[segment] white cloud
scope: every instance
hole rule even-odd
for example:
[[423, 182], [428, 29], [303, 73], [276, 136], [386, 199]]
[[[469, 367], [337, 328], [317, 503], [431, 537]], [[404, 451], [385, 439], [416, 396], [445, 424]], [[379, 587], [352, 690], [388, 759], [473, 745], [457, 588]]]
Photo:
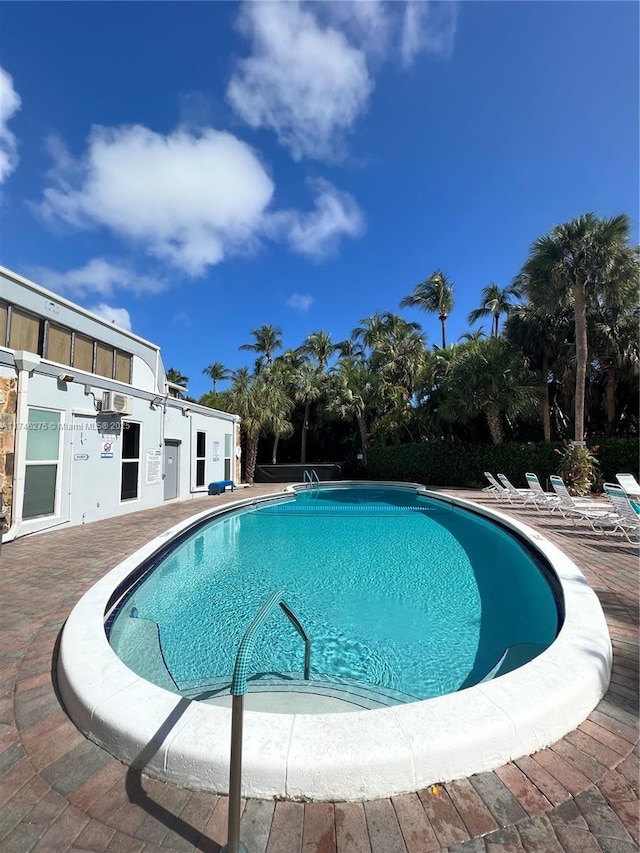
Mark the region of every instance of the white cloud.
[[312, 296], [308, 294], [301, 294], [293, 293], [286, 301], [286, 305], [298, 311], [302, 314], [306, 314], [314, 300]]
[[369, 75], [364, 53], [351, 45], [344, 34], [331, 26], [321, 27], [315, 15], [295, 2], [279, 3], [257, 2], [243, 5], [239, 22], [240, 30], [253, 40], [253, 55], [240, 61], [227, 89], [227, 97], [235, 111], [253, 128], [266, 127], [275, 131], [281, 143], [287, 146], [296, 160], [306, 157], [332, 159], [340, 155], [344, 137], [365, 110], [373, 85]]
[[314, 210], [304, 213], [297, 211], [281, 211], [273, 214], [271, 225], [277, 234], [287, 241], [293, 250], [312, 259], [319, 260], [335, 251], [340, 238], [347, 236], [354, 238], [363, 233], [365, 225], [363, 214], [352, 195], [338, 190], [326, 180], [318, 179], [309, 183], [315, 189]]
[[13, 78], [0, 66], [0, 183], [3, 183], [16, 167], [18, 161], [16, 136], [8, 129], [7, 125], [12, 116], [20, 109], [21, 100], [13, 86]]
[[402, 63], [406, 67], [412, 65], [418, 53], [423, 50], [432, 55], [446, 59], [452, 55], [456, 33], [459, 4], [450, 0], [430, 0], [426, 2], [411, 0], [405, 5], [400, 46]]
[[[266, 237], [288, 243], [293, 250], [318, 260], [333, 251], [342, 237], [357, 237], [363, 230], [363, 216], [352, 196], [319, 179], [311, 183], [315, 193], [314, 209], [308, 212], [292, 210], [275, 212], [268, 209], [275, 186], [250, 148], [231, 135], [209, 129], [196, 136], [180, 130], [165, 137], [139, 126], [110, 129], [96, 128], [90, 136], [87, 155], [76, 162], [59, 139], [49, 139], [49, 149], [56, 163], [49, 176], [56, 185], [47, 188], [38, 209], [47, 220], [61, 220], [80, 229], [101, 226], [140, 245], [148, 255], [166, 260], [189, 275], [197, 275], [232, 253], [248, 252]], [[166, 284], [148, 276], [141, 276], [98, 257], [81, 268], [60, 273], [47, 269], [35, 269], [34, 277], [53, 290], [65, 290], [77, 296], [92, 292], [108, 298], [116, 288], [137, 292], [162, 290]]]
[[119, 326], [129, 331], [132, 331], [131, 319], [129, 313], [126, 309], [113, 307], [105, 303], [99, 303], [98, 305], [92, 306], [89, 310], [111, 323]]
[[60, 272], [44, 267], [30, 267], [29, 274], [44, 287], [78, 298], [93, 294], [108, 298], [117, 290], [127, 291], [135, 294], [156, 293], [165, 289], [166, 285], [163, 280], [149, 276], [139, 275], [124, 267], [112, 264], [101, 258], [96, 258], [88, 262], [85, 266], [64, 272]]
[[46, 188], [39, 210], [47, 219], [60, 219], [78, 227], [103, 226], [143, 246], [149, 254], [168, 261], [191, 275], [199, 275], [209, 266], [220, 262], [227, 254], [247, 249], [255, 238], [274, 189], [273, 183], [252, 149], [229, 133], [207, 129], [195, 135], [181, 128], [165, 136], [139, 125], [114, 128], [94, 127], [90, 135], [87, 154], [78, 165], [59, 144], [50, 148], [57, 162], [52, 176], [56, 185]]
[[313, 9], [319, 16], [329, 21], [335, 26], [342, 28], [349, 33], [351, 41], [368, 54], [379, 55], [385, 54], [393, 37], [394, 19], [393, 14], [396, 3], [390, 4], [380, 0], [337, 0], [337, 2], [314, 2]]

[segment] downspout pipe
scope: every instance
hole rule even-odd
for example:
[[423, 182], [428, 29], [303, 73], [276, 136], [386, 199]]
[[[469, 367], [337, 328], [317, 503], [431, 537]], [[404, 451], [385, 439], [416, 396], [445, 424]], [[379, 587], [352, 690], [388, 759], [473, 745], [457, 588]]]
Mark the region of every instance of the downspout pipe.
[[16, 421], [14, 435], [14, 466], [11, 514], [12, 523], [8, 531], [3, 537], [2, 542], [11, 541], [16, 538], [22, 525], [22, 512], [23, 512], [28, 431], [25, 426], [28, 421], [28, 389], [30, 375], [40, 363], [40, 356], [26, 351], [16, 351], [14, 358], [18, 379], [17, 390]]

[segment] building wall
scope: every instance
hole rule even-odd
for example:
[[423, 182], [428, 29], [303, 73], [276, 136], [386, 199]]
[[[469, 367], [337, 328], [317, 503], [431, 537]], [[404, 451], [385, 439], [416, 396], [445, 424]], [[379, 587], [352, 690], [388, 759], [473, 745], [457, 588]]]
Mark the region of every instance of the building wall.
[[[207, 492], [209, 481], [237, 478], [235, 448], [239, 440], [239, 418], [169, 396], [158, 347], [90, 316], [80, 307], [75, 318], [72, 304], [64, 301], [58, 305], [55, 321], [131, 354], [131, 384], [59, 364], [28, 352], [16, 352], [0, 344], [0, 484], [4, 512], [10, 513], [3, 540], [65, 525], [77, 525], [165, 503], [166, 442], [172, 442], [178, 465], [177, 499], [183, 499]], [[56, 305], [58, 297], [20, 279], [7, 277], [6, 272], [0, 274], [0, 300], [32, 313]], [[122, 415], [100, 411], [104, 391], [113, 391], [130, 398], [131, 414]], [[134, 436], [139, 436], [138, 459], [123, 461], [123, 449], [132, 449]], [[135, 496], [122, 498], [121, 487], [125, 469], [132, 484]], [[10, 292], [2, 284], [10, 281]]]

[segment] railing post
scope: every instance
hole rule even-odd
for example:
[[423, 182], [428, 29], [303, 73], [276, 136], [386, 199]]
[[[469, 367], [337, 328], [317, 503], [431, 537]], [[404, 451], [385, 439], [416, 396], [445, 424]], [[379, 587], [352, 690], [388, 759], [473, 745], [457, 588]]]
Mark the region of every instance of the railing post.
[[228, 841], [219, 853], [249, 853], [246, 846], [239, 840], [242, 763], [243, 715], [244, 695], [247, 689], [248, 657], [253, 646], [255, 635], [275, 608], [279, 605], [305, 643], [305, 664], [304, 679], [310, 680], [310, 641], [296, 616], [282, 598], [282, 590], [275, 590], [260, 609], [243, 635], [236, 657], [231, 687], [232, 702], [230, 768], [229, 775], [228, 818]]
[[240, 840], [240, 816], [241, 794], [243, 723], [243, 713], [244, 695], [232, 696], [231, 741], [228, 807], [228, 837], [227, 844], [222, 848], [221, 853], [248, 853], [247, 847]]

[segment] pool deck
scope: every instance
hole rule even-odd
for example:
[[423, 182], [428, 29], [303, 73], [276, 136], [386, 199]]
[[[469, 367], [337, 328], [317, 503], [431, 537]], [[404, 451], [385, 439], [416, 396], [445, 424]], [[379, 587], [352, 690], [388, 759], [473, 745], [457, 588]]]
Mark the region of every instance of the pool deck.
[[[606, 695], [584, 724], [551, 747], [490, 772], [401, 796], [362, 803], [306, 803], [247, 800], [242, 817], [241, 837], [251, 853], [428, 853], [441, 850], [497, 853], [573, 851], [580, 852], [629, 853], [640, 850], [638, 710], [638, 621], [639, 575], [638, 548], [619, 537], [596, 535], [585, 525], [575, 526], [553, 514], [498, 504], [483, 492], [440, 489], [446, 493], [495, 507], [538, 529], [573, 559], [598, 595], [608, 623], [614, 651], [612, 682]], [[57, 697], [53, 670], [59, 633], [72, 607], [89, 586], [130, 553], [173, 524], [209, 507], [279, 490], [279, 486], [267, 485], [218, 496], [205, 496], [83, 526], [25, 538], [3, 545], [0, 557], [0, 849], [2, 853], [107, 851], [111, 853], [202, 851], [217, 853], [226, 840], [227, 797], [180, 789], [131, 770], [85, 739], [68, 719]]]

